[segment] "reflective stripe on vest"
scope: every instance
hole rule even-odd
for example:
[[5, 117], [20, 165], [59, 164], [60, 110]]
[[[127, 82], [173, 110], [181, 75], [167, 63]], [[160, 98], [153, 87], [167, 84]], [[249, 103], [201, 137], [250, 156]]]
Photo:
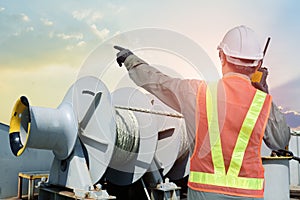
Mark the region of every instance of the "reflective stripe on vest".
[[214, 185], [219, 186], [236, 188], [252, 190], [261, 190], [263, 187], [264, 178], [260, 178], [238, 177], [242, 164], [246, 148], [255, 125], [266, 98], [266, 93], [265, 93], [257, 89], [249, 109], [244, 120], [238, 136], [236, 144], [234, 148], [229, 167], [227, 173], [226, 173], [220, 137], [219, 125], [218, 121], [217, 102], [217, 84], [212, 84], [207, 87], [206, 94], [206, 104], [208, 125], [209, 135], [211, 150], [212, 160], [214, 168], [214, 174], [210, 173], [201, 172], [193, 171], [190, 172], [189, 181], [194, 183]]

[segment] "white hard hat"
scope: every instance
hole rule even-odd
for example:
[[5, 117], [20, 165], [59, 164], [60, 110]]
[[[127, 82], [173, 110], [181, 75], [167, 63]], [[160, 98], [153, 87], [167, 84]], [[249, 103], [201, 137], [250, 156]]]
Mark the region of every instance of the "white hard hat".
[[[227, 58], [228, 62], [238, 65], [248, 66], [250, 67], [257, 66], [259, 61], [259, 60], [263, 59], [263, 53], [257, 38], [253, 30], [247, 27], [242, 25], [234, 28], [228, 31], [221, 42], [218, 46], [218, 49], [223, 51]], [[253, 60], [253, 62], [244, 62], [239, 59]]]

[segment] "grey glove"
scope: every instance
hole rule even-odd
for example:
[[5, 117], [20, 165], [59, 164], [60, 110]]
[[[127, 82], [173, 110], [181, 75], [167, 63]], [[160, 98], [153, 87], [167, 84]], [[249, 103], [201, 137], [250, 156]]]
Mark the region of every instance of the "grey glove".
[[126, 49], [122, 47], [118, 46], [114, 46], [115, 50], [116, 49], [120, 51], [115, 55], [117, 56], [116, 60], [120, 67], [122, 67], [122, 65], [125, 61], [126, 59], [129, 55], [133, 55], [133, 53], [128, 49]]

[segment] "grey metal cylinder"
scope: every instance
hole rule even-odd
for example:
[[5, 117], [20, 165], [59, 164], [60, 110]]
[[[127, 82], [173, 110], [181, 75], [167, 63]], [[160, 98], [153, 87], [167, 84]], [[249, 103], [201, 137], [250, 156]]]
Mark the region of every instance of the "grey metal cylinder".
[[265, 171], [265, 192], [264, 199], [267, 200], [288, 200], [290, 199], [289, 186], [289, 158], [283, 157], [263, 157], [263, 164]]
[[[77, 124], [73, 112], [72, 106], [68, 103], [62, 103], [57, 109], [38, 107], [30, 107], [29, 113], [23, 113], [21, 121], [21, 129], [20, 133], [21, 137], [25, 139], [25, 143], [26, 147], [30, 148], [39, 149], [52, 150], [57, 159], [62, 160], [67, 158], [71, 153], [75, 144], [77, 136]], [[27, 128], [22, 128], [23, 126], [28, 124], [27, 119], [31, 119], [30, 124], [30, 128], [29, 133], [26, 132]]]

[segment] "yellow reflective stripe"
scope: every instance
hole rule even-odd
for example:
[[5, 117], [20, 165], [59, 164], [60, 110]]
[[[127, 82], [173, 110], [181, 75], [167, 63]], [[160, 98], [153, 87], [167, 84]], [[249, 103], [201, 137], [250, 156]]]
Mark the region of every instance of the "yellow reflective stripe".
[[207, 112], [208, 126], [210, 141], [212, 160], [214, 166], [214, 170], [215, 174], [225, 175], [225, 167], [221, 144], [219, 126], [217, 105], [218, 107], [217, 100], [217, 89], [218, 83], [212, 83], [207, 86], [206, 95], [206, 106]]
[[259, 90], [258, 89], [253, 99], [250, 107], [247, 113], [245, 118], [238, 136], [236, 144], [234, 149], [233, 152], [230, 164], [227, 174], [233, 176], [238, 176], [242, 163], [247, 145], [248, 145], [250, 138], [251, 135], [257, 120], [264, 103], [266, 98], [266, 93], [263, 92]]
[[263, 189], [264, 178], [250, 178], [240, 177], [225, 175], [219, 175], [208, 173], [199, 172], [191, 171], [189, 177], [189, 181], [192, 182], [203, 184], [213, 185], [218, 186], [225, 187], [229, 187], [242, 189], [255, 190], [259, 190]]
[[252, 190], [259, 190], [263, 189], [264, 178], [260, 178], [238, 177], [242, 164], [246, 148], [249, 142], [251, 135], [264, 103], [266, 98], [266, 93], [257, 90], [243, 123], [232, 155], [229, 168], [226, 175], [222, 150], [221, 145], [219, 127], [218, 121], [217, 102], [217, 85], [212, 85], [207, 89], [206, 94], [206, 105], [209, 131], [212, 157], [214, 168], [214, 174], [209, 173], [190, 171], [189, 181], [194, 183], [214, 185], [224, 187], [228, 187]]

